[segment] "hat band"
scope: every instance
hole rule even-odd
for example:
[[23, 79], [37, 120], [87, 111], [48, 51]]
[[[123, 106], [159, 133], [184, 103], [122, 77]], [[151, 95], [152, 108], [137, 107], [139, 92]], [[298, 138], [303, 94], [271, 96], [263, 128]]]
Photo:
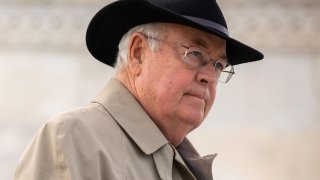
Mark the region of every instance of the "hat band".
[[229, 36], [229, 33], [227, 29], [223, 26], [217, 23], [204, 19], [196, 17], [188, 16], [183, 15], [183, 17], [184, 17], [190, 20], [201, 24], [202, 25], [206, 26], [219, 31], [224, 34], [228, 36]]

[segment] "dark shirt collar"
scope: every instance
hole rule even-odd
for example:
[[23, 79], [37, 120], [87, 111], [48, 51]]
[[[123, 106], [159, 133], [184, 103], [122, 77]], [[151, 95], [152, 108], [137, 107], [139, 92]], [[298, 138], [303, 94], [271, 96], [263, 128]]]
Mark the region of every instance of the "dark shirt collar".
[[198, 180], [213, 180], [212, 169], [212, 163], [214, 159], [216, 156], [216, 154], [212, 155], [208, 155], [203, 157], [201, 157], [187, 138], [185, 138], [181, 144], [177, 147], [176, 148], [182, 158], [186, 164], [193, 173]]

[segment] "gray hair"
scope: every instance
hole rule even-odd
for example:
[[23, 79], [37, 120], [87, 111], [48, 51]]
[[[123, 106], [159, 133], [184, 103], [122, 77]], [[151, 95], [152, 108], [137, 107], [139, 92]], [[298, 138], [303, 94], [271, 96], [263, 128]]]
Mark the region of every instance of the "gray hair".
[[[120, 41], [118, 47], [119, 50], [116, 63], [114, 67], [115, 67], [116, 73], [118, 73], [127, 65], [128, 61], [128, 46], [129, 40], [132, 34], [135, 33], [141, 33], [147, 36], [151, 37], [155, 37], [161, 39], [163, 39], [165, 35], [165, 31], [164, 24], [162, 23], [147, 23], [149, 24], [144, 24], [136, 26], [132, 28], [125, 34], [124, 35]], [[151, 50], [155, 52], [157, 51], [159, 46], [159, 42], [154, 39], [150, 38], [148, 38], [148, 43]]]

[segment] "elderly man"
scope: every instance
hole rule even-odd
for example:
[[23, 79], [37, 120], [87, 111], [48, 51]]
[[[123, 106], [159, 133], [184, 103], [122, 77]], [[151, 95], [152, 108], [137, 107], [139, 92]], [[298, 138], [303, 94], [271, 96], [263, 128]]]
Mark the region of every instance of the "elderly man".
[[232, 65], [258, 60], [264, 58], [261, 53], [229, 37], [227, 27], [223, 16], [217, 4], [214, 0], [178, 0], [174, 1], [160, 0], [147, 1], [139, 0], [121, 0], [108, 5], [98, 12], [92, 20], [87, 30], [87, 46], [94, 57], [100, 61], [116, 68], [116, 75], [93, 101], [87, 106], [69, 111], [58, 116], [47, 122], [33, 140], [21, 158], [14, 179], [42, 180], [56, 179], [95, 180], [145, 180], [162, 179], [167, 180], [212, 179], [211, 166], [214, 155], [200, 157], [185, 136], [202, 123], [209, 111], [214, 101], [218, 81], [227, 82], [234, 73]]

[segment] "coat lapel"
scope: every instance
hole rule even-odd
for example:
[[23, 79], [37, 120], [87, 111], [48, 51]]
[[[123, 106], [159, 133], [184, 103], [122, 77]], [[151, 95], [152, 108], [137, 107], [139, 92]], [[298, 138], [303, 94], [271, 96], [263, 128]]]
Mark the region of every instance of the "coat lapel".
[[161, 180], [172, 180], [172, 172], [173, 162], [174, 152], [170, 145], [168, 144], [167, 144], [164, 146], [155, 153], [153, 155], [154, 161], [156, 165], [156, 167], [160, 176]]
[[147, 114], [142, 107], [123, 84], [119, 81], [115, 79], [111, 79], [107, 85], [98, 95], [93, 102], [96, 102], [104, 106], [107, 111], [113, 116], [115, 120], [124, 130], [143, 152], [148, 155], [152, 154], [166, 144], [168, 144], [168, 141], [159, 129]]
[[171, 145], [162, 133], [135, 98], [132, 95], [122, 84], [122, 83], [115, 79], [111, 79], [108, 84], [98, 95], [92, 102], [98, 103], [105, 107], [106, 111], [112, 115], [117, 122], [132, 139], [143, 152], [147, 155], [152, 155], [157, 169], [162, 180], [171, 180], [174, 175], [172, 171], [173, 166], [178, 165], [178, 170], [182, 175], [184, 180], [188, 179], [212, 180], [211, 166], [214, 155], [204, 157], [200, 157], [189, 141], [186, 139], [176, 148]]

